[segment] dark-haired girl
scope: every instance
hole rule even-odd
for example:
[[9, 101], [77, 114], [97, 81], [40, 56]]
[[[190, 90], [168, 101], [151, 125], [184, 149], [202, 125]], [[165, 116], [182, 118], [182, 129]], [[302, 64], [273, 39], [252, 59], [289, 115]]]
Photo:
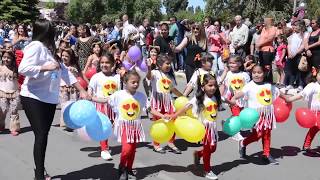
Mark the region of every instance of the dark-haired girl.
[[[170, 117], [175, 111], [173, 104], [173, 101], [171, 96], [171, 92], [178, 96], [183, 96], [176, 88], [176, 82], [175, 77], [172, 71], [171, 62], [172, 62], [169, 56], [162, 54], [160, 54], [157, 59], [157, 65], [158, 69], [151, 70], [151, 64], [152, 63], [148, 62], [148, 72], [146, 77], [151, 81], [152, 92], [150, 100], [151, 112], [154, 121], [161, 119], [169, 119]], [[172, 152], [177, 154], [181, 154], [181, 152], [174, 144], [175, 136], [173, 136], [169, 142], [168, 145]], [[154, 151], [160, 153], [165, 153], [166, 151], [162, 148], [158, 142], [154, 142]]]
[[5, 124], [6, 114], [8, 113], [10, 116], [10, 131], [13, 136], [15, 136], [19, 134], [20, 127], [20, 123], [18, 111], [19, 96], [18, 77], [17, 67], [16, 65], [15, 56], [13, 52], [11, 51], [5, 51], [2, 55], [2, 63], [0, 66], [0, 132], [4, 130], [5, 128]]
[[[102, 55], [99, 62], [97, 66], [98, 68], [98, 73], [94, 75], [93, 76], [90, 81], [89, 86], [89, 93], [93, 98], [92, 100], [95, 102], [96, 108], [98, 111], [108, 116], [111, 122], [113, 123], [115, 119], [115, 115], [114, 112], [109, 104], [105, 104], [97, 102], [96, 99], [102, 98], [106, 98], [110, 96], [117, 91], [121, 89], [120, 82], [120, 76], [119, 74], [115, 74], [114, 65], [115, 67], [115, 61], [113, 55], [107, 53]], [[101, 158], [105, 160], [111, 160], [112, 158], [109, 151], [108, 142], [107, 140], [100, 142], [101, 148]]]
[[252, 81], [251, 81], [243, 87], [241, 91], [234, 95], [231, 100], [231, 104], [236, 104], [236, 100], [237, 100], [245, 96], [247, 100], [247, 104], [246, 107], [256, 109], [261, 116], [256, 124], [253, 128], [252, 133], [247, 137], [239, 142], [239, 153], [241, 158], [246, 158], [246, 146], [253, 142], [257, 141], [262, 138], [263, 152], [262, 158], [266, 163], [275, 164], [279, 164], [279, 162], [273, 158], [270, 154], [271, 134], [271, 130], [276, 127], [276, 121], [274, 113], [273, 101], [280, 95], [279, 89], [265, 80], [266, 76], [263, 67], [259, 65], [255, 65], [252, 70]]
[[[312, 72], [311, 83], [310, 83], [304, 88], [302, 92], [296, 95], [287, 98], [287, 102], [291, 102], [304, 98], [307, 102], [308, 100], [308, 108], [316, 114], [317, 119], [319, 119], [320, 117], [320, 69], [318, 68], [312, 67]], [[303, 146], [303, 151], [306, 151], [312, 153], [316, 153], [315, 151], [311, 149], [311, 144], [315, 136], [320, 130], [320, 121], [318, 120], [316, 125], [315, 125], [311, 128], [309, 130], [305, 138]]]
[[98, 66], [99, 61], [102, 54], [102, 49], [101, 42], [97, 42], [92, 44], [92, 54], [89, 56], [84, 69], [83, 71], [84, 73], [93, 68], [94, 69], [96, 70]]
[[203, 158], [204, 166], [205, 178], [210, 179], [219, 179], [211, 170], [210, 162], [211, 154], [215, 152], [216, 150], [218, 139], [218, 133], [216, 119], [217, 121], [218, 108], [221, 103], [221, 98], [217, 81], [214, 75], [208, 73], [200, 75], [197, 82], [198, 88], [196, 96], [191, 99], [184, 108], [175, 113], [172, 117], [174, 119], [185, 112], [189, 109], [192, 108], [193, 115], [199, 119], [204, 125], [206, 129], [206, 133], [203, 142], [203, 150], [197, 151], [194, 152], [194, 161], [195, 165], [199, 165], [200, 161], [200, 158]]
[[29, 45], [25, 47], [24, 56], [18, 69], [19, 73], [26, 77], [21, 87], [20, 97], [23, 108], [30, 123], [35, 136], [34, 148], [33, 152], [36, 169], [35, 170], [35, 180], [47, 180], [51, 179], [49, 175], [45, 174], [45, 170], [44, 165], [46, 148], [47, 146], [48, 134], [55, 114], [56, 106], [59, 102], [59, 96], [60, 80], [62, 79], [69, 85], [73, 85], [80, 93], [80, 98], [89, 98], [88, 94], [80, 85], [72, 74], [65, 66], [64, 64], [58, 62], [53, 56], [55, 53], [55, 44], [54, 40], [55, 34], [55, 29], [52, 23], [46, 20], [37, 20], [33, 25], [33, 34], [32, 41]]

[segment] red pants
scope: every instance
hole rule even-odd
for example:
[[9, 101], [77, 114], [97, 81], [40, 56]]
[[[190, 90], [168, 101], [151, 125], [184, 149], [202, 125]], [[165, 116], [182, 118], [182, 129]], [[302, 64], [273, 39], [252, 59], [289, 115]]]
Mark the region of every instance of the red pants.
[[304, 144], [303, 147], [306, 148], [310, 148], [312, 141], [317, 133], [320, 131], [320, 128], [316, 126], [315, 126], [311, 128], [310, 128], [305, 138]]
[[240, 113], [243, 108], [240, 107], [236, 105], [232, 105], [234, 106], [230, 106], [230, 109], [232, 113], [232, 116], [239, 116]]
[[[210, 162], [211, 158], [211, 154], [215, 152], [216, 150], [216, 143], [213, 145], [211, 145], [211, 141], [210, 131], [206, 131], [206, 134], [204, 139], [203, 150], [197, 151], [198, 155], [201, 159], [202, 156], [204, 165], [204, 171], [206, 172], [210, 172], [211, 168]], [[209, 137], [210, 139], [206, 139]]]
[[256, 129], [253, 129], [253, 131], [248, 137], [243, 140], [243, 145], [246, 146], [251, 143], [255, 141], [258, 141], [261, 137], [262, 139], [263, 151], [263, 155], [267, 156], [267, 158], [270, 154], [270, 150], [271, 134], [271, 129], [262, 130], [258, 132], [257, 133]]
[[[16, 50], [15, 52], [16, 60], [16, 64], [18, 68], [22, 60], [23, 56], [23, 51], [21, 50]], [[24, 78], [25, 77], [19, 74], [18, 79], [19, 88], [22, 84], [23, 84]]]
[[[108, 116], [112, 124], [113, 124], [115, 116], [114, 113], [109, 105], [102, 104], [100, 103], [96, 103], [96, 107], [97, 111], [98, 111]], [[109, 149], [108, 142], [108, 140], [103, 140], [105, 141], [100, 141], [101, 151], [104, 151]], [[108, 107], [105, 107], [106, 106]]]
[[135, 156], [136, 148], [136, 143], [129, 143], [127, 142], [126, 131], [124, 127], [121, 140], [122, 146], [122, 148], [120, 160], [120, 166], [122, 167], [126, 167], [128, 171], [131, 171], [132, 169], [133, 164]]

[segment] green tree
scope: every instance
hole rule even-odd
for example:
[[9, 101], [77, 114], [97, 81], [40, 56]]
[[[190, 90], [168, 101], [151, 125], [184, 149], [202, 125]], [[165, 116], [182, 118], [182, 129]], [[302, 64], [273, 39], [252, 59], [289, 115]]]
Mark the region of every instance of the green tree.
[[54, 9], [57, 5], [53, 0], [49, 0], [51, 1], [45, 3], [45, 7], [48, 9]]
[[320, 15], [320, 1], [318, 0], [309, 0], [305, 1], [307, 2], [307, 13], [309, 18], [318, 18]]
[[38, 0], [18, 0], [14, 1], [10, 0], [4, 0], [0, 1], [0, 19], [10, 21], [14, 21], [23, 22], [27, 23], [35, 20], [40, 15], [39, 11], [36, 6], [38, 4]]
[[186, 9], [188, 6], [188, 0], [163, 0], [163, 4], [166, 9], [166, 13], [170, 15], [174, 14], [174, 13], [179, 11], [180, 10], [186, 10]]
[[134, 17], [135, 21], [140, 21], [140, 23], [143, 19], [144, 18], [149, 18], [151, 21], [155, 20], [159, 20], [160, 17], [161, 19], [161, 10], [160, 12], [161, 4], [161, 0], [135, 0], [134, 7]]
[[187, 9], [188, 12], [194, 13], [194, 7], [193, 6], [189, 6]]
[[70, 0], [69, 4], [66, 11], [68, 19], [79, 23], [84, 23], [88, 22], [92, 23], [96, 23], [100, 22], [101, 17], [104, 15], [105, 6], [104, 1], [98, 0], [93, 0], [89, 1], [87, 0]]

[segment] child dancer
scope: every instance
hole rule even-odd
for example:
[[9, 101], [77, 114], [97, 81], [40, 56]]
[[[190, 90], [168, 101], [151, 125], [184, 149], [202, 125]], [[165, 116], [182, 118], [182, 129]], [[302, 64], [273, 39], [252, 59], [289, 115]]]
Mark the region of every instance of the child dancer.
[[[158, 69], [154, 70], [151, 70], [151, 65], [149, 62], [148, 65], [149, 71], [148, 69], [147, 77], [151, 82], [152, 91], [150, 103], [151, 105], [151, 113], [153, 116], [153, 120], [158, 120], [162, 118], [165, 119], [169, 119], [171, 114], [173, 114], [175, 110], [173, 105], [173, 101], [171, 96], [171, 92], [178, 96], [182, 95], [175, 87], [176, 81], [173, 73], [171, 70], [171, 59], [166, 55], [160, 54], [157, 59], [157, 65]], [[177, 154], [181, 154], [181, 152], [174, 144], [175, 134], [169, 142], [168, 145], [172, 152]], [[154, 142], [154, 147], [153, 151], [164, 154], [166, 151], [162, 148], [161, 148], [159, 143]]]
[[197, 82], [198, 88], [196, 96], [191, 99], [184, 108], [175, 113], [172, 117], [174, 119], [185, 112], [190, 108], [192, 108], [193, 115], [195, 115], [204, 125], [206, 129], [206, 133], [203, 142], [203, 150], [197, 151], [194, 152], [194, 161], [195, 165], [199, 165], [200, 161], [200, 158], [203, 158], [204, 166], [205, 177], [208, 179], [219, 179], [211, 170], [210, 162], [211, 154], [215, 152], [218, 140], [218, 133], [216, 121], [219, 104], [221, 104], [221, 98], [217, 81], [213, 75], [208, 73], [200, 75]]
[[[113, 55], [105, 53], [101, 57], [97, 67], [98, 67], [97, 71], [99, 72], [93, 76], [90, 81], [88, 90], [90, 95], [93, 96], [93, 102], [95, 98], [105, 98], [110, 96], [117, 91], [120, 90], [120, 75], [114, 73], [114, 69], [115, 61], [113, 57]], [[114, 112], [109, 104], [105, 104], [97, 102], [96, 103], [96, 107], [98, 111], [108, 116], [112, 123], [114, 123], [115, 117], [115, 116]], [[112, 158], [109, 151], [108, 142], [107, 140], [100, 142], [101, 148], [101, 157], [105, 160], [111, 160]]]
[[[61, 49], [61, 53], [60, 55], [62, 62], [75, 77], [79, 77], [83, 78], [83, 75], [81, 71], [80, 67], [78, 63], [78, 59], [76, 57], [74, 51], [70, 48], [66, 48], [68, 49]], [[60, 102], [62, 111], [63, 112], [67, 105], [78, 100], [79, 98], [79, 93], [74, 86], [71, 85], [71, 86], [62, 80], [61, 79], [60, 86]], [[62, 113], [60, 119], [60, 127], [64, 127], [66, 126], [63, 119], [63, 113]], [[65, 130], [69, 130], [68, 128]]]
[[135, 172], [133, 172], [132, 168], [135, 156], [136, 148], [137, 143], [145, 141], [145, 136], [141, 120], [141, 115], [142, 111], [146, 106], [146, 96], [142, 93], [137, 91], [139, 85], [140, 77], [138, 73], [134, 71], [130, 71], [125, 74], [124, 78], [125, 90], [121, 90], [116, 92], [110, 96], [105, 99], [98, 98], [97, 101], [104, 102], [108, 102], [114, 111], [116, 116], [114, 131], [118, 141], [122, 143], [122, 148], [119, 167], [119, 180], [135, 179]]
[[[228, 67], [229, 71], [224, 71], [224, 73], [221, 77], [221, 80], [223, 85], [221, 89], [222, 91], [223, 97], [226, 101], [226, 102], [230, 101], [233, 96], [238, 92], [240, 92], [245, 85], [249, 83], [250, 79], [250, 76], [246, 73], [248, 72], [243, 72], [243, 67], [242, 60], [240, 56], [231, 56], [228, 62]], [[238, 103], [234, 105], [230, 105], [231, 113], [232, 111], [232, 116], [239, 116], [240, 111], [243, 109], [244, 105], [244, 101], [240, 99], [236, 102]], [[243, 139], [239, 131], [239, 133], [238, 133], [232, 137], [234, 140], [239, 141]]]
[[0, 66], [0, 109], [0, 132], [4, 130], [5, 130], [5, 125], [6, 113], [10, 114], [10, 131], [13, 136], [17, 136], [19, 133], [20, 127], [20, 123], [18, 111], [19, 96], [18, 73], [14, 53], [11, 51], [5, 51], [2, 55], [2, 63]]
[[260, 115], [260, 117], [258, 121], [254, 127], [251, 134], [247, 137], [239, 142], [239, 153], [241, 158], [246, 158], [246, 146], [255, 141], [257, 141], [262, 137], [263, 150], [263, 154], [262, 158], [266, 163], [275, 164], [279, 164], [279, 162], [273, 158], [270, 154], [271, 132], [272, 128], [275, 127], [276, 123], [273, 105], [273, 101], [278, 97], [280, 93], [279, 89], [271, 84], [266, 82], [265, 79], [266, 74], [265, 73], [262, 66], [257, 65], [253, 67], [252, 74], [252, 81], [245, 85], [241, 91], [234, 95], [231, 101], [232, 104], [236, 104], [236, 100], [242, 97], [246, 96], [248, 100], [247, 103], [247, 107], [252, 108], [258, 111]]
[[[317, 119], [319, 119], [320, 117], [320, 70], [313, 67], [312, 69], [312, 73], [311, 82], [306, 86], [302, 92], [294, 96], [292, 96], [286, 99], [288, 103], [289, 102], [292, 102], [303, 98], [308, 101], [308, 105], [309, 109], [313, 111], [316, 115]], [[309, 130], [305, 138], [303, 147], [302, 150], [311, 153], [316, 153], [315, 151], [311, 149], [311, 145], [312, 141], [317, 133], [318, 132], [320, 131], [320, 125], [318, 124], [309, 129]], [[319, 121], [316, 122], [319, 123]]]
[[287, 50], [286, 39], [285, 35], [279, 35], [277, 38], [278, 47], [277, 48], [275, 60], [275, 63], [277, 67], [277, 71], [278, 71], [280, 77], [279, 78], [277, 82], [277, 84], [279, 87], [280, 88], [286, 86], [284, 85], [284, 81], [285, 75], [284, 70], [286, 59], [286, 54]]

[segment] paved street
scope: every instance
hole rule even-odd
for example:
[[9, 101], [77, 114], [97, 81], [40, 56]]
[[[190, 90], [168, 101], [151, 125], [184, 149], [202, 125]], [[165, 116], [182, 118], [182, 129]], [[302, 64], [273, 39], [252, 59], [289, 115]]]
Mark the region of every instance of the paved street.
[[[294, 104], [289, 121], [282, 124], [278, 124], [276, 129], [272, 131], [272, 148], [271, 152], [275, 158], [280, 161], [280, 165], [275, 166], [262, 164], [259, 157], [262, 149], [261, 141], [248, 146], [247, 153], [250, 156], [248, 160], [239, 159], [238, 148], [237, 142], [228, 137], [221, 132], [217, 150], [213, 155], [211, 160], [213, 172], [217, 174], [220, 180], [282, 180], [286, 179], [295, 180], [319, 180], [320, 176], [318, 172], [320, 165], [320, 161], [319, 157], [313, 157], [300, 151], [307, 129], [299, 128], [294, 117], [294, 112], [297, 107], [306, 106], [302, 101]], [[58, 110], [55, 117], [54, 124], [51, 129], [48, 143], [46, 161], [46, 167], [50, 175], [55, 179], [69, 180], [88, 179], [93, 179], [110, 180], [117, 179], [117, 169], [121, 147], [113, 138], [110, 143], [113, 157], [113, 161], [105, 161], [100, 158], [99, 144], [95, 142], [87, 142], [82, 140], [74, 133], [67, 132], [57, 126], [59, 122], [60, 111]], [[191, 144], [179, 139], [176, 142], [177, 146], [184, 152], [180, 156], [169, 152], [163, 155], [152, 152], [150, 140], [149, 136], [146, 143], [140, 143], [137, 149], [136, 158], [134, 165], [138, 172], [137, 177], [141, 179], [168, 180], [191, 180], [204, 179], [199, 168], [193, 165], [193, 151], [200, 148], [198, 144]], [[28, 122], [23, 111], [20, 111], [22, 126], [22, 134], [15, 138], [9, 134], [0, 134], [0, 160], [1, 164], [0, 173], [0, 180], [16, 180], [20, 179], [29, 180], [33, 178], [33, 169], [34, 165], [32, 157], [33, 135]], [[219, 120], [224, 119], [230, 115], [229, 110], [219, 113]], [[320, 150], [319, 133], [314, 140], [313, 147]], [[143, 123], [147, 135], [151, 123], [147, 118]], [[179, 89], [183, 88], [185, 83], [179, 77]], [[222, 129], [219, 122], [219, 129]]]

